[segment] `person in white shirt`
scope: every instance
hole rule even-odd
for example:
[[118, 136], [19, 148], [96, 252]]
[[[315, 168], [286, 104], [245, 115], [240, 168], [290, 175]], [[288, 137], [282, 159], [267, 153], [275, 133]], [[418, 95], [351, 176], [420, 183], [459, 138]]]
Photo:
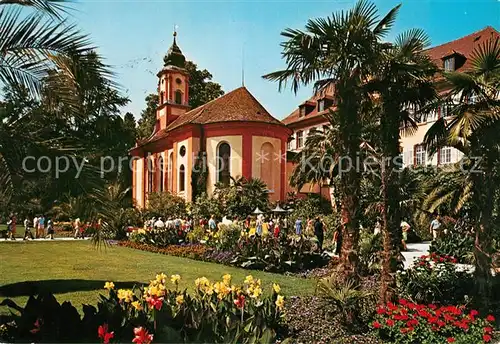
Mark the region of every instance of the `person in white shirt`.
[[431, 221], [430, 227], [429, 229], [433, 236], [433, 240], [435, 240], [439, 237], [441, 236], [441, 229], [440, 231], [441, 224], [440, 217], [438, 214], [432, 222]]
[[33, 222], [33, 226], [35, 230], [35, 237], [38, 238], [39, 238], [39, 218], [36, 216], [35, 215]]
[[163, 222], [161, 217], [159, 217], [157, 221], [154, 224], [154, 228], [157, 229], [163, 229], [165, 226], [164, 222]]

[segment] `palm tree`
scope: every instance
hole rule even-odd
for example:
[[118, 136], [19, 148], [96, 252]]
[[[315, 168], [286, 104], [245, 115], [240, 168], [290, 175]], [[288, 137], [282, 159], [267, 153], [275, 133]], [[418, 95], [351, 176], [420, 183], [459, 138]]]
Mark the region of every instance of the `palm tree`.
[[499, 177], [496, 173], [500, 159], [500, 145], [498, 139], [498, 133], [500, 129], [500, 40], [491, 38], [475, 49], [470, 58], [471, 66], [470, 70], [464, 73], [454, 72], [446, 72], [442, 74], [450, 90], [440, 103], [451, 107], [451, 117], [438, 119], [426, 133], [425, 142], [431, 154], [435, 153], [440, 147], [447, 146], [455, 147], [461, 151], [473, 162], [466, 171], [462, 170], [471, 184], [471, 198], [472, 208], [469, 215], [475, 221], [475, 252], [477, 291], [486, 301], [491, 294], [491, 279], [492, 222], [494, 206], [493, 200], [498, 188]]
[[303, 85], [314, 83], [315, 91], [320, 91], [334, 84], [335, 111], [333, 115], [338, 117], [340, 150], [339, 171], [339, 189], [341, 208], [343, 239], [341, 264], [344, 279], [358, 278], [358, 258], [357, 249], [359, 233], [359, 197], [360, 171], [355, 166], [360, 148], [361, 134], [361, 105], [365, 96], [362, 86], [374, 72], [375, 68], [374, 62], [381, 49], [380, 41], [388, 32], [394, 23], [397, 7], [393, 9], [379, 21], [375, 5], [361, 0], [350, 10], [332, 14], [330, 17], [308, 20], [305, 31], [294, 29], [286, 29], [281, 35], [288, 40], [281, 44], [283, 48], [282, 56], [287, 65], [286, 69], [265, 75], [264, 78], [279, 82], [279, 89], [286, 85], [287, 81], [291, 81], [291, 88], [295, 92]]
[[396, 275], [400, 253], [401, 234], [399, 227], [401, 220], [400, 206], [399, 179], [398, 175], [402, 167], [402, 161], [398, 161], [400, 156], [400, 132], [416, 130], [417, 125], [414, 117], [418, 112], [409, 109], [420, 109], [436, 98], [436, 94], [433, 83], [433, 77], [437, 69], [430, 59], [422, 50], [430, 44], [427, 36], [422, 30], [414, 29], [403, 33], [396, 38], [395, 43], [384, 47], [378, 63], [379, 68], [366, 85], [367, 89], [379, 105], [380, 119], [377, 141], [379, 147], [378, 156], [380, 163], [381, 195], [381, 223], [384, 251], [381, 277], [382, 281], [380, 299], [384, 303], [395, 297], [396, 281]]
[[[69, 114], [80, 114], [79, 101], [75, 96], [78, 86], [75, 81], [77, 77], [74, 73], [74, 65], [86, 66], [86, 72], [92, 73], [96, 71], [107, 77], [111, 75], [107, 70], [107, 66], [86, 64], [87, 59], [94, 48], [90, 43], [88, 37], [80, 33], [74, 25], [69, 25], [63, 20], [61, 15], [65, 9], [63, 0], [0, 0], [0, 44], [2, 52], [0, 58], [0, 82], [15, 90], [28, 90], [29, 95], [39, 98], [43, 94], [57, 97], [65, 103]], [[13, 143], [6, 142], [5, 138], [12, 136], [12, 128], [19, 127], [19, 121], [15, 120], [14, 125], [9, 121], [0, 123], [0, 137], [4, 138], [0, 143], [0, 193], [8, 197], [12, 194], [13, 182], [12, 178], [13, 166], [5, 161], [6, 157], [12, 152]], [[56, 87], [44, 87], [55, 73], [59, 76], [59, 80], [64, 79], [64, 83], [60, 82]], [[35, 13], [26, 16], [16, 9], [16, 5], [34, 8]]]

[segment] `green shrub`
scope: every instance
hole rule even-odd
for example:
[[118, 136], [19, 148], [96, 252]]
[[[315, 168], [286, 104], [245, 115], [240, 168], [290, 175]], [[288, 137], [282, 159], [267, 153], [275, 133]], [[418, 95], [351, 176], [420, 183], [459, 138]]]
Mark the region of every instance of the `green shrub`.
[[196, 198], [195, 202], [191, 204], [191, 216], [195, 219], [209, 219], [213, 215], [218, 219], [222, 218], [224, 212], [223, 210], [222, 203], [217, 199], [212, 197], [208, 197], [204, 192], [203, 194]]
[[234, 224], [228, 225], [220, 224], [217, 232], [210, 235], [207, 244], [212, 247], [220, 251], [225, 251], [234, 249], [237, 245], [241, 235], [242, 228], [238, 224]]
[[160, 193], [150, 193], [148, 197], [147, 207], [144, 213], [145, 216], [149, 218], [154, 217], [163, 217], [184, 218], [186, 215], [186, 205], [185, 200], [181, 197], [172, 194], [168, 192], [164, 192]]
[[456, 258], [459, 263], [471, 263], [471, 258], [473, 258], [474, 239], [470, 233], [469, 235], [455, 232], [449, 232], [445, 235], [443, 237], [433, 241], [430, 247], [429, 252], [444, 256], [448, 255]]
[[138, 231], [134, 231], [130, 234], [129, 239], [134, 242], [145, 244], [150, 244], [155, 245], [159, 247], [165, 247], [169, 245], [176, 245], [185, 242], [186, 239], [184, 231], [178, 231], [175, 229], [164, 228], [162, 229], [155, 229], [149, 230], [139, 229]]
[[422, 256], [415, 261], [412, 267], [398, 274], [398, 289], [402, 297], [422, 304], [437, 303], [442, 305], [457, 304], [462, 304], [468, 301], [469, 296], [473, 293], [473, 275], [467, 271], [457, 269], [456, 259], [448, 256], [439, 256], [434, 253], [430, 255]]
[[360, 268], [360, 273], [363, 275], [368, 275], [373, 274], [377, 272], [381, 269], [381, 263], [383, 250], [382, 245], [382, 239], [380, 234], [375, 235], [367, 230], [363, 230], [360, 232], [359, 245], [359, 254], [358, 256]]

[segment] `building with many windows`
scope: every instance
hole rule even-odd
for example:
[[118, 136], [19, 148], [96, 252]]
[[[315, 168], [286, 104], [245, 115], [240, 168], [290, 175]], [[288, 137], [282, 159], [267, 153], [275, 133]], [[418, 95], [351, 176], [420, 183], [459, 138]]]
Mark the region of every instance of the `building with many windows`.
[[157, 73], [159, 102], [156, 113], [157, 122], [154, 131], [150, 137], [138, 143], [130, 152], [133, 157], [133, 179], [132, 192], [136, 206], [145, 207], [149, 193], [169, 191], [191, 201], [196, 187], [200, 187], [198, 178], [201, 172], [206, 178], [206, 191], [210, 196], [216, 183], [230, 184], [232, 179], [241, 176], [248, 178], [258, 178], [264, 181], [268, 188], [271, 200], [284, 200], [286, 193], [286, 143], [292, 131], [272, 116], [245, 87], [241, 87], [195, 109], [189, 108], [189, 76], [185, 68], [185, 58], [177, 44], [174, 32], [174, 40], [172, 46], [164, 59], [164, 67]]
[[[418, 122], [418, 130], [411, 135], [402, 135], [401, 144], [404, 166], [430, 165], [444, 165], [458, 162], [462, 156], [458, 150], [450, 147], [444, 147], [432, 156], [428, 155], [423, 144], [425, 133], [438, 118], [450, 116], [451, 104], [442, 106], [438, 111], [430, 114]], [[320, 94], [315, 95], [303, 103], [282, 121], [293, 131], [292, 139], [287, 146], [289, 151], [300, 152], [304, 144], [308, 133], [314, 128], [320, 128], [328, 123], [323, 115], [328, 112], [328, 108], [334, 107], [333, 96], [333, 89], [331, 88]], [[470, 66], [470, 57], [476, 47], [491, 39], [495, 39], [500, 36], [499, 32], [492, 27], [488, 26], [486, 28], [463, 37], [425, 50], [436, 65], [441, 67], [445, 71], [453, 71], [466, 72]], [[447, 86], [439, 76], [435, 81], [439, 94], [447, 93]], [[321, 192], [319, 186], [307, 186], [300, 192]], [[287, 169], [291, 170], [292, 166]]]

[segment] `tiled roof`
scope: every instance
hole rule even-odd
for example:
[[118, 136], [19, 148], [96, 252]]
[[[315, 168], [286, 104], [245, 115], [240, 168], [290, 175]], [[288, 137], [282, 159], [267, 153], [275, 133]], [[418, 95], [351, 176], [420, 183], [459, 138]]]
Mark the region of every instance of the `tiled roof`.
[[180, 116], [165, 129], [168, 131], [189, 123], [196, 124], [204, 124], [221, 122], [240, 121], [244, 121], [259, 122], [282, 125], [280, 121], [271, 116], [268, 112], [250, 92], [244, 87], [240, 87], [222, 96], [188, 112]]
[[[287, 125], [307, 118], [307, 119], [320, 116], [327, 111], [319, 112], [318, 111], [317, 105], [312, 111], [305, 116], [299, 118], [299, 109], [297, 108], [288, 116], [281, 121]], [[329, 85], [329, 87], [319, 94], [314, 95], [305, 102], [303, 103], [310, 102], [314, 104], [320, 99], [325, 97], [332, 100], [333, 91], [333, 87]]]
[[167, 137], [171, 131], [184, 125], [191, 124], [204, 124], [224, 122], [239, 122], [243, 121], [250, 122], [257, 122], [280, 125], [284, 127], [283, 123], [273, 117], [245, 87], [240, 87], [220, 97], [181, 115], [166, 128], [155, 133], [150, 137], [138, 143], [138, 146], [142, 146], [148, 143]]
[[[443, 66], [443, 62], [442, 58], [454, 54], [458, 54], [464, 56], [466, 59], [464, 64], [457, 69], [457, 71], [466, 71], [470, 66], [470, 57], [475, 48], [485, 42], [492, 37], [500, 37], [499, 32], [489, 25], [483, 29], [453, 41], [448, 42], [425, 50], [437, 66], [441, 67]], [[297, 107], [291, 114], [281, 121], [287, 125], [311, 118], [320, 116], [325, 112], [318, 113], [317, 108], [305, 116], [299, 118], [299, 110]], [[314, 95], [308, 100], [311, 101], [316, 102], [321, 96]], [[325, 94], [329, 95], [333, 94], [332, 89], [331, 89]]]
[[443, 57], [449, 56], [455, 53], [463, 56], [467, 59], [464, 64], [456, 70], [463, 72], [470, 68], [470, 57], [477, 46], [478, 47], [491, 38], [500, 37], [499, 32], [490, 26], [488, 26], [481, 30], [455, 40], [430, 48], [425, 51], [439, 67], [443, 67]]

